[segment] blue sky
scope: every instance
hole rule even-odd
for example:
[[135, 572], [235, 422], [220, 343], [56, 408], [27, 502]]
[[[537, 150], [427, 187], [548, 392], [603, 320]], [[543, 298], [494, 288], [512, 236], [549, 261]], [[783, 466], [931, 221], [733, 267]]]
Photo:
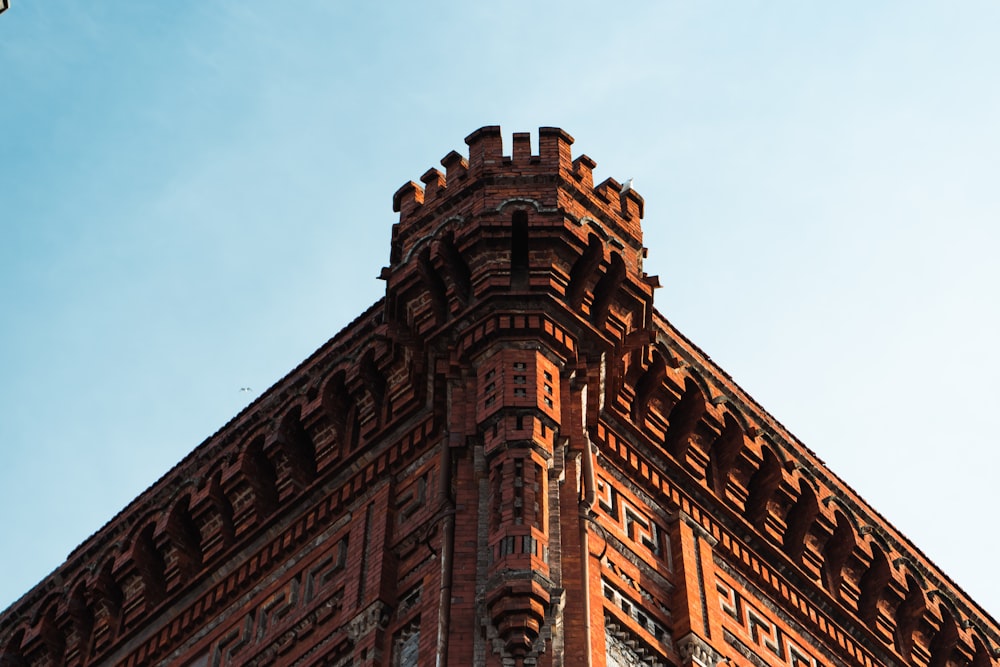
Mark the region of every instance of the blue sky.
[[0, 18], [0, 242], [0, 609], [24, 593], [153, 481], [381, 295], [377, 272], [387, 261], [393, 191], [418, 177], [480, 125], [501, 124], [505, 136], [551, 124], [565, 128], [597, 163], [598, 177], [632, 178], [646, 201], [647, 270], [662, 277], [656, 306], [987, 610], [1000, 614], [1000, 579], [995, 575], [998, 448], [1000, 284], [1000, 123], [998, 3], [637, 2], [621, 9], [599, 2], [400, 3], [215, 1], [156, 3], [16, 0]]

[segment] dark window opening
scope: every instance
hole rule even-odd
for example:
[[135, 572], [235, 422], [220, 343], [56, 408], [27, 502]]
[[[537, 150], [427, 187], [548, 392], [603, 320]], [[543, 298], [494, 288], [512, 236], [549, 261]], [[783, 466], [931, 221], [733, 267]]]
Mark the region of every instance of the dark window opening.
[[517, 211], [513, 213], [512, 222], [511, 251], [511, 285], [515, 288], [526, 288], [528, 284], [529, 254], [528, 221], [527, 213], [523, 211]]

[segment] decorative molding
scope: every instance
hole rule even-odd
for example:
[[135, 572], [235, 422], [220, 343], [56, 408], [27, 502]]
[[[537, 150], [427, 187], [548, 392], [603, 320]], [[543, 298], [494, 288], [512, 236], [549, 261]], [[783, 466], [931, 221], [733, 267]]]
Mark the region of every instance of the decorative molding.
[[682, 660], [683, 667], [715, 667], [726, 659], [702, 638], [693, 633], [689, 633], [677, 641], [678, 652]]
[[671, 571], [669, 537], [665, 528], [651, 516], [641, 509], [624, 494], [616, 483], [610, 481], [602, 476], [597, 476], [597, 508], [613, 522], [615, 530], [624, 536], [633, 548], [638, 547], [637, 553], [647, 553], [656, 559], [667, 564]]
[[[791, 667], [825, 667], [825, 663], [819, 660], [801, 640], [790, 636], [770, 614], [756, 606], [723, 581], [719, 580], [716, 585], [722, 611], [736, 622], [744, 634], [758, 647], [766, 651], [769, 657], [766, 663], [776, 665], [787, 665]], [[859, 661], [854, 663], [871, 666], [874, 664], [868, 656], [861, 655], [854, 658]]]
[[390, 617], [390, 608], [383, 601], [375, 601], [349, 621], [346, 627], [348, 635], [353, 642], [357, 643], [364, 637], [376, 629], [387, 627]]
[[651, 635], [668, 651], [673, 650], [670, 634], [665, 626], [660, 622], [647, 610], [626, 595], [604, 577], [602, 575], [602, 585], [604, 598], [610, 602], [629, 618]]

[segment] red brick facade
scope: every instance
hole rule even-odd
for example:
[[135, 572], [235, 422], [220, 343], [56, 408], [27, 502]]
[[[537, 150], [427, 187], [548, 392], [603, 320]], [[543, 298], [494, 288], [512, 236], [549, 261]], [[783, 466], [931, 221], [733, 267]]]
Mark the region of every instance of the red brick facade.
[[0, 617], [0, 665], [361, 666], [674, 666], [997, 665], [1000, 627], [652, 308], [657, 279], [642, 272], [642, 197], [611, 179], [594, 186], [591, 158], [571, 155], [572, 138], [560, 129], [541, 128], [536, 155], [527, 134], [515, 134], [510, 156], [504, 155], [499, 127], [485, 127], [468, 136], [468, 158], [455, 152], [393, 197], [400, 219], [394, 229], [384, 297], [175, 467]]

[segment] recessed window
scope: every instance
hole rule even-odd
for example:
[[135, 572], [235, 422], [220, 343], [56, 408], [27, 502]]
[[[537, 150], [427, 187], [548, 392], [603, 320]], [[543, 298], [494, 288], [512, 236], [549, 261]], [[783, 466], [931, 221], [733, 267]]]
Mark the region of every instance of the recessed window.
[[512, 286], [519, 289], [528, 287], [529, 249], [528, 218], [526, 211], [516, 211], [512, 217], [511, 259], [510, 263]]

